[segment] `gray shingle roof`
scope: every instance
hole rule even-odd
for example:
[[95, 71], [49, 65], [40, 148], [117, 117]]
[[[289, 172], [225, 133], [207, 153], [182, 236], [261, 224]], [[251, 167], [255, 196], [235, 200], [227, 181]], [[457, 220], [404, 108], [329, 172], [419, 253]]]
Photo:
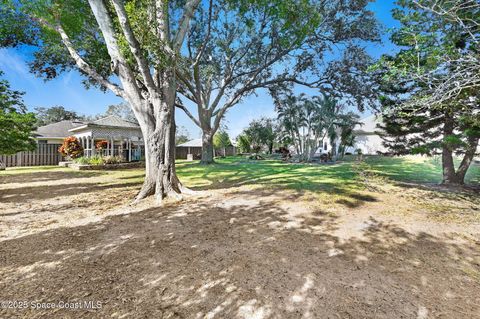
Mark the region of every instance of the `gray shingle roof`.
[[76, 121], [66, 120], [55, 123], [50, 124], [43, 126], [38, 127], [34, 133], [36, 137], [49, 138], [47, 137], [54, 138], [52, 137], [63, 138], [72, 135], [72, 133], [68, 131], [73, 128], [81, 126], [85, 124], [84, 122]]
[[125, 127], [134, 128], [138, 128], [139, 126], [138, 124], [128, 121], [125, 120], [117, 116], [113, 115], [112, 115], [97, 120], [90, 123], [105, 126]]

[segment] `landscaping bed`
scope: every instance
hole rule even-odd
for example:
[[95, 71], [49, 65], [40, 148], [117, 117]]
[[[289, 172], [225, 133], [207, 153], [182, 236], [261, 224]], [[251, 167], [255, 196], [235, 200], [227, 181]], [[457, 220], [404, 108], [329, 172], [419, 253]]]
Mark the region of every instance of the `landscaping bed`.
[[145, 162], [130, 162], [126, 163], [104, 164], [96, 165], [98, 164], [86, 164], [72, 163], [67, 166], [75, 170], [113, 170], [120, 169], [137, 168], [141, 168], [145, 166]]

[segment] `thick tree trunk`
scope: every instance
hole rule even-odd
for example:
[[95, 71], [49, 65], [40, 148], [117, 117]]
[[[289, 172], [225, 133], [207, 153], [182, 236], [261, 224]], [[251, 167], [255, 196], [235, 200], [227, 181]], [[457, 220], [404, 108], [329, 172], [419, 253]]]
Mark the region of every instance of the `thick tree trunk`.
[[443, 146], [442, 155], [442, 161], [443, 177], [442, 184], [448, 185], [455, 184], [460, 184], [460, 181], [459, 181], [455, 172], [454, 162], [453, 158], [452, 151], [447, 148], [449, 147]]
[[178, 197], [182, 191], [183, 187], [176, 175], [175, 164], [175, 143], [174, 139], [175, 133], [175, 127], [173, 122], [172, 114], [162, 114], [155, 130], [148, 128], [146, 129], [145, 150], [145, 164], [146, 166], [144, 183], [136, 198], [138, 201], [154, 194], [156, 199], [159, 202], [166, 197]]
[[213, 134], [210, 129], [210, 131], [203, 130], [202, 135], [202, 151], [201, 164], [203, 165], [207, 165], [215, 163], [213, 157], [214, 155], [213, 138]]
[[[146, 170], [144, 183], [136, 199], [139, 200], [151, 195], [155, 195], [157, 202], [161, 202], [165, 197], [172, 197], [179, 198], [182, 191], [186, 190], [182, 185], [176, 175], [175, 164], [175, 132], [174, 105], [175, 95], [174, 84], [170, 83], [165, 83], [161, 101], [157, 100], [153, 101], [151, 105], [154, 111], [154, 119], [145, 116], [146, 121], [139, 121], [145, 141], [145, 160]], [[169, 76], [164, 74], [165, 82], [168, 82]]]

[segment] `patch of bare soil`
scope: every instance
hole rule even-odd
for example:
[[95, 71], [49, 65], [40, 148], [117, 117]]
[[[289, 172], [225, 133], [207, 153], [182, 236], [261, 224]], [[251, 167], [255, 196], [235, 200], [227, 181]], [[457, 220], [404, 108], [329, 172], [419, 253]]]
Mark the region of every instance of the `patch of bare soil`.
[[[478, 318], [480, 311], [480, 226], [474, 223], [440, 222], [427, 216], [428, 209], [419, 207], [405, 189], [401, 191], [394, 187], [387, 192], [355, 193], [329, 203], [306, 193], [240, 187], [207, 193], [161, 207], [135, 206], [114, 207], [118, 204], [126, 205], [138, 187], [121, 179], [107, 187], [104, 176], [75, 176], [76, 186], [66, 182], [72, 178], [36, 181], [33, 186], [18, 180], [3, 184], [0, 190], [1, 205], [0, 272], [0, 301], [26, 301], [29, 305], [23, 309], [0, 309], [1, 318], [346, 318]], [[61, 309], [65, 302], [72, 307], [79, 301], [84, 309]], [[41, 183], [49, 183], [50, 191], [40, 189]], [[52, 302], [52, 309], [35, 309]], [[69, 204], [69, 198], [84, 204]], [[85, 303], [97, 309], [85, 309]], [[475, 198], [468, 201], [476, 206]], [[409, 211], [400, 215], [402, 209]]]

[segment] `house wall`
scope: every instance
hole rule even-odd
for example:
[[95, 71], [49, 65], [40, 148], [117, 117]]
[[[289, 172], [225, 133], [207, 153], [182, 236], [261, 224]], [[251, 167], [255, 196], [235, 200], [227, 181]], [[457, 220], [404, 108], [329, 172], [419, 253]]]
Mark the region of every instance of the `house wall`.
[[382, 138], [378, 135], [374, 134], [358, 134], [355, 139], [355, 143], [354, 147], [347, 148], [346, 153], [356, 153], [356, 149], [362, 149], [362, 154], [369, 155], [376, 155], [380, 153], [386, 153], [388, 150], [383, 146], [383, 142]]
[[63, 138], [36, 138], [36, 139], [38, 143], [51, 144], [62, 144], [63, 142]]

